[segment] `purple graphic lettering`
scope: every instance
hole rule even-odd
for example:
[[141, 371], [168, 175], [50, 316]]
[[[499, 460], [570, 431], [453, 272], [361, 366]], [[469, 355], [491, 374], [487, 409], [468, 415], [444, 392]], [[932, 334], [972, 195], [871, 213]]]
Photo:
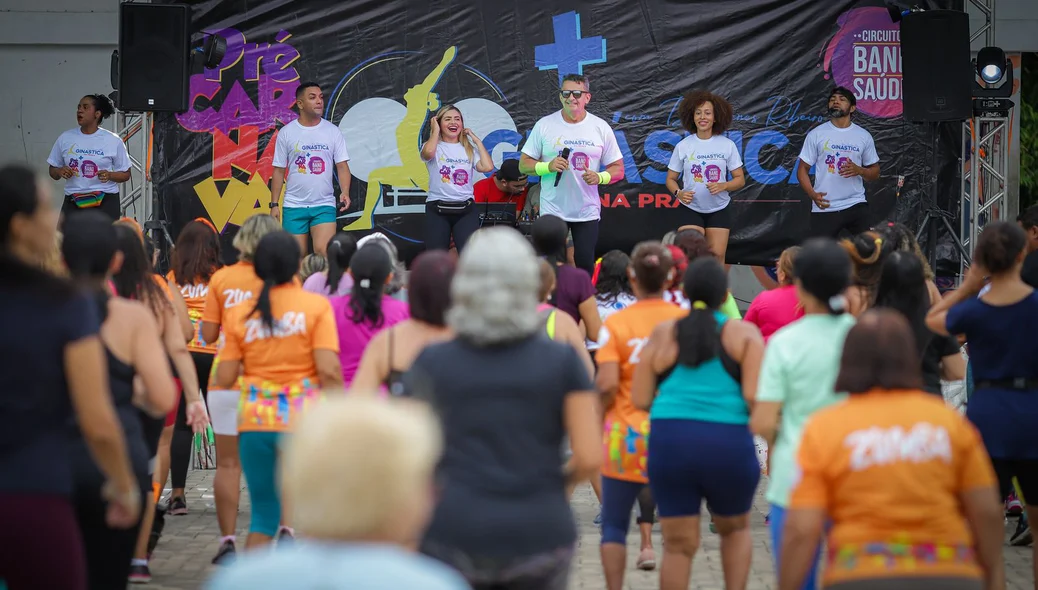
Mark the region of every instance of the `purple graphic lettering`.
[[441, 181], [446, 183], [450, 182], [451, 174], [451, 168], [447, 166], [442, 166], [439, 170], [441, 177]]
[[467, 171], [463, 169], [458, 169], [453, 174], [453, 181], [455, 185], [462, 186], [468, 184], [469, 176]]
[[[204, 70], [203, 74], [190, 76], [190, 110], [175, 116], [182, 127], [190, 132], [210, 132], [218, 130], [226, 134], [242, 126], [255, 126], [261, 134], [274, 129], [278, 123], [286, 124], [299, 117], [291, 108], [295, 101], [295, 91], [299, 83], [299, 74], [292, 64], [301, 56], [295, 48], [285, 43], [292, 35], [283, 29], [275, 37], [276, 43], [247, 43], [244, 35], [235, 29], [228, 28], [215, 31], [206, 31], [206, 35], [219, 35], [227, 41], [228, 49], [220, 64], [215, 68]], [[240, 64], [242, 68], [241, 78], [224, 81], [223, 73]], [[242, 80], [256, 83], [256, 103], [252, 100], [241, 84]]]
[[304, 155], [300, 155], [295, 158], [294, 163], [300, 173], [306, 173], [306, 159]]
[[572, 157], [573, 166], [574, 170], [580, 171], [584, 171], [588, 169], [589, 163], [589, 156], [582, 152], [575, 152]]
[[846, 157], [839, 157], [837, 161], [837, 163], [836, 167], [838, 170], [843, 167], [844, 164], [850, 162], [850, 159]]
[[707, 182], [716, 183], [721, 181], [721, 170], [719, 166], [711, 164], [707, 166], [705, 170]]
[[71, 158], [68, 163], [68, 167], [78, 174], [79, 160], [76, 158]]
[[318, 175], [322, 174], [325, 170], [325, 163], [323, 159], [317, 156], [315, 156], [310, 159], [309, 164], [309, 169], [312, 174]]
[[697, 181], [701, 181], [702, 177], [703, 167], [699, 164], [691, 164], [690, 168], [690, 172]]
[[97, 175], [98, 171], [98, 167], [96, 163], [90, 160], [83, 160], [80, 167], [81, 172], [83, 177], [88, 178], [93, 178]]

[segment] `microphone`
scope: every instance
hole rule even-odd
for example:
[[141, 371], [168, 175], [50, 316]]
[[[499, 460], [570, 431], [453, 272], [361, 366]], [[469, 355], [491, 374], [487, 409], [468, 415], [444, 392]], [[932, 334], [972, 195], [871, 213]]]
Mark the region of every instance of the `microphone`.
[[[559, 156], [568, 160], [571, 150], [568, 146], [559, 153]], [[554, 182], [554, 187], [557, 187], [561, 178], [562, 171], [559, 171]]]

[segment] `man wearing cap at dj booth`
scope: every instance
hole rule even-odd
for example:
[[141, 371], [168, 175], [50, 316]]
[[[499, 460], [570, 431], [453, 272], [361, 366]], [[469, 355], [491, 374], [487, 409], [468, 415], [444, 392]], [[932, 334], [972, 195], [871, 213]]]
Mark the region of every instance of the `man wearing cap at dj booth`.
[[514, 202], [516, 206], [516, 216], [520, 214], [526, 206], [528, 188], [526, 175], [519, 172], [519, 161], [515, 159], [510, 159], [502, 162], [498, 171], [492, 176], [477, 182], [474, 186], [474, 203], [499, 203]]

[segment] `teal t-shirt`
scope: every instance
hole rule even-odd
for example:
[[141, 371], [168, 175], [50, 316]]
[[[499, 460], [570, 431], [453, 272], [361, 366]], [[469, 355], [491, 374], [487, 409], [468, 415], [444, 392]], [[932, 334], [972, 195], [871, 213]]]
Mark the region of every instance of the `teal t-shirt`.
[[844, 341], [849, 330], [855, 324], [855, 318], [849, 314], [833, 315], [812, 314], [803, 317], [779, 330], [770, 338], [765, 351], [758, 383], [757, 401], [782, 403], [781, 418], [774, 448], [770, 450], [771, 462], [766, 499], [772, 504], [785, 507], [795, 478], [797, 452], [803, 429], [809, 417], [817, 411], [842, 399], [845, 395], [834, 392], [834, 385], [838, 374]]

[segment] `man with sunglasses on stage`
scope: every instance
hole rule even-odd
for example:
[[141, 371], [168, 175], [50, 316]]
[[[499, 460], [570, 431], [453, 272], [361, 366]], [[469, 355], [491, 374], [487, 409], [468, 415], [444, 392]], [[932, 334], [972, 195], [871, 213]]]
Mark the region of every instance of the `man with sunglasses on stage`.
[[602, 119], [586, 111], [586, 107], [591, 98], [587, 76], [572, 74], [565, 76], [559, 93], [562, 109], [539, 120], [535, 125], [522, 149], [520, 171], [524, 174], [540, 176], [540, 214], [557, 216], [566, 221], [572, 233], [576, 266], [593, 273], [601, 212], [601, 203], [598, 186], [617, 182], [624, 177], [624, 166], [621, 154], [611, 127]]

